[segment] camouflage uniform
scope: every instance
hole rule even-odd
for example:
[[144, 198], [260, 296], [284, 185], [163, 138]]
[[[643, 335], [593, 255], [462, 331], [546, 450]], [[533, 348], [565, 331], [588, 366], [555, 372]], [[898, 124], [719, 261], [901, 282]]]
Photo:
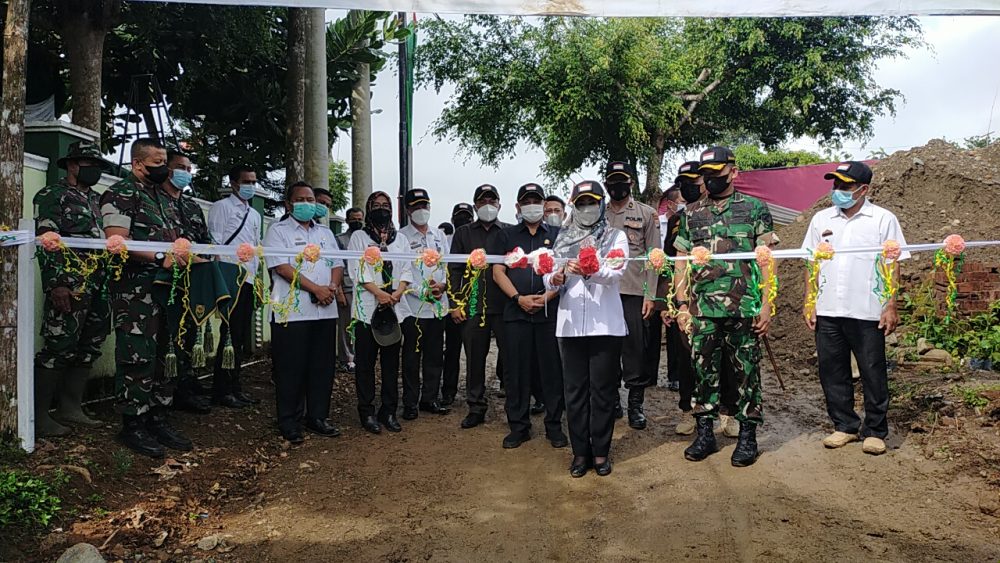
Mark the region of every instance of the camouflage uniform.
[[[692, 351], [696, 376], [693, 399], [695, 415], [717, 418], [720, 397], [719, 372], [723, 350], [728, 355], [740, 385], [740, 395], [735, 418], [741, 422], [762, 423], [762, 398], [759, 365], [761, 354], [759, 342], [751, 326], [760, 309], [759, 271], [754, 260], [725, 261], [714, 260], [702, 268], [694, 267], [691, 276]], [[734, 252], [752, 252], [757, 245], [770, 245], [774, 238], [772, 218], [766, 205], [758, 199], [736, 192], [718, 208], [710, 199], [698, 204], [681, 216], [675, 247], [688, 254], [696, 246], [706, 247], [714, 254]]]
[[[73, 292], [71, 313], [62, 313], [53, 307], [50, 299], [44, 299], [41, 334], [44, 340], [42, 349], [36, 354], [35, 362], [38, 367], [62, 371], [74, 367], [90, 368], [100, 355], [102, 345], [110, 331], [110, 312], [106, 285], [106, 268], [100, 267], [85, 281], [80, 276], [63, 271], [64, 259], [62, 253], [43, 253], [39, 259], [43, 291], [47, 294], [57, 287], [67, 287]], [[103, 238], [103, 227], [98, 193], [90, 188], [78, 189], [62, 179], [58, 183], [45, 187], [34, 198], [36, 235], [54, 231], [64, 237]], [[76, 250], [82, 258], [87, 251]]]
[[[159, 267], [153, 263], [128, 262], [120, 281], [111, 283], [111, 299], [116, 335], [116, 393], [120, 410], [126, 415], [140, 415], [157, 406], [168, 406], [172, 401], [174, 382], [165, 377], [163, 367], [163, 353], [157, 353], [157, 342], [165, 312], [154, 302], [151, 291], [155, 275]], [[131, 174], [111, 187], [101, 197], [101, 208], [105, 227], [121, 227], [129, 230], [129, 238], [138, 241], [172, 242], [184, 231], [177, 202], [157, 186], [146, 185]]]

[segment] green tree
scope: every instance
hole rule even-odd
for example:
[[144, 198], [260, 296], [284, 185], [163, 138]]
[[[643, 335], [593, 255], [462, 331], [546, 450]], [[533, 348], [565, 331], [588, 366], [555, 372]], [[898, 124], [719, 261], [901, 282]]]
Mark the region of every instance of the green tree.
[[873, 73], [878, 60], [901, 56], [905, 47], [922, 43], [920, 26], [913, 18], [635, 19], [546, 18], [538, 22], [488, 16], [471, 16], [459, 21], [430, 20], [422, 25], [425, 39], [418, 54], [418, 77], [439, 91], [447, 82], [457, 89], [434, 126], [436, 137], [453, 139], [490, 166], [513, 154], [521, 139], [546, 151], [545, 173], [558, 180], [582, 167], [612, 158], [628, 160], [646, 168], [646, 194], [651, 198], [658, 194], [664, 155], [703, 146], [734, 136], [759, 140], [765, 148], [773, 148], [792, 138], [810, 135], [826, 146], [836, 146], [843, 138], [870, 137], [875, 116], [893, 112], [900, 92], [877, 85]]
[[743, 144], [734, 148], [737, 166], [743, 170], [789, 167], [823, 163], [829, 161], [821, 155], [809, 151], [801, 150], [786, 150], [782, 149], [762, 150], [760, 146], [752, 144]]
[[332, 208], [336, 210], [346, 208], [349, 202], [349, 195], [351, 188], [349, 166], [347, 162], [340, 160], [332, 160], [329, 165], [329, 185], [333, 202]]

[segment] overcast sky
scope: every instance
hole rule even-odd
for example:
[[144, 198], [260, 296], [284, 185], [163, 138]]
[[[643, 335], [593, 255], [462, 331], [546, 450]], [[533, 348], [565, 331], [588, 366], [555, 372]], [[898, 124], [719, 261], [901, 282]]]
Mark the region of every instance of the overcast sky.
[[[844, 151], [856, 157], [868, 157], [873, 150], [882, 149], [891, 152], [924, 144], [930, 139], [943, 137], [959, 141], [971, 136], [1000, 130], [1000, 108], [997, 104], [997, 94], [1000, 89], [1000, 73], [996, 73], [995, 54], [1000, 52], [1000, 18], [982, 17], [926, 17], [921, 19], [929, 48], [910, 52], [909, 58], [882, 62], [878, 75], [881, 86], [899, 89], [906, 98], [898, 103], [896, 117], [882, 117], [876, 121], [873, 139], [863, 145], [860, 141], [845, 141]], [[496, 169], [482, 165], [475, 156], [461, 153], [456, 144], [436, 140], [429, 131], [451, 93], [447, 89], [438, 94], [429, 89], [417, 91], [414, 98], [413, 155], [414, 185], [429, 190], [432, 201], [432, 225], [448, 220], [451, 208], [457, 201], [469, 201], [476, 185], [494, 183], [501, 191], [501, 219], [512, 221], [515, 213], [513, 197], [517, 187], [524, 183], [541, 179], [540, 168], [545, 158], [540, 150], [522, 146], [516, 157], [503, 163]], [[396, 194], [398, 187], [398, 100], [397, 81], [393, 68], [387, 68], [379, 75], [373, 90], [372, 108], [381, 110], [372, 120], [374, 189]], [[350, 161], [350, 138], [343, 133], [333, 148], [333, 158]], [[597, 169], [584, 169], [574, 179], [599, 179]], [[814, 148], [814, 143], [805, 138], [791, 144], [795, 148]], [[666, 170], [677, 165], [685, 159], [678, 158], [676, 163], [667, 163]], [[338, 12], [330, 10], [327, 19], [339, 17]], [[990, 127], [990, 115], [996, 112]]]

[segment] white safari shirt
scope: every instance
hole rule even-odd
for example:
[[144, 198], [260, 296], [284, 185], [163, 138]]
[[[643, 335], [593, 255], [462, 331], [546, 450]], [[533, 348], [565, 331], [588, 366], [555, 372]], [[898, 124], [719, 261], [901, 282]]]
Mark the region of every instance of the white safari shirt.
[[[235, 236], [229, 245], [237, 246], [245, 242], [257, 248], [261, 240], [261, 226], [262, 220], [258, 211], [254, 209], [250, 205], [233, 194], [228, 197], [213, 203], [209, 210], [207, 221], [209, 232], [214, 244], [222, 245], [231, 237]], [[249, 273], [246, 283], [252, 284], [258, 267], [258, 256], [254, 257], [244, 265]], [[226, 262], [240, 263], [235, 254], [229, 255], [220, 255], [219, 259]], [[242, 221], [246, 215], [246, 222]]]
[[[829, 242], [834, 248], [834, 258], [821, 262], [820, 279], [820, 291], [816, 307], [816, 316], [841, 317], [872, 321], [880, 320], [883, 308], [875, 292], [876, 282], [875, 264], [878, 253], [844, 254], [836, 252], [838, 248], [861, 247], [880, 247], [886, 240], [896, 240], [901, 246], [906, 244], [899, 222], [893, 213], [866, 200], [860, 211], [849, 219], [838, 207], [831, 207], [814, 214], [802, 245], [803, 249], [813, 250], [822, 242]], [[910, 253], [903, 250], [899, 260], [909, 259]]]
[[[446, 285], [448, 271], [447, 264], [441, 262], [437, 268], [430, 269], [421, 264], [411, 263], [410, 267], [413, 279], [411, 288], [415, 293], [406, 293], [396, 308], [400, 321], [411, 316], [424, 319], [436, 318], [436, 312], [447, 313], [449, 306], [448, 298], [445, 293], [442, 294], [440, 307], [421, 300], [416, 292], [421, 292], [425, 280], [432, 280]], [[415, 226], [409, 224], [398, 231], [407, 238], [409, 250], [416, 258], [427, 248], [433, 249], [444, 255], [448, 253], [450, 247], [444, 234], [439, 229], [429, 228], [426, 234], [421, 233]]]
[[[356, 285], [355, 290], [360, 299], [355, 298], [352, 309], [352, 318], [357, 319], [367, 324], [371, 324], [371, 320], [378, 303], [375, 295], [362, 287], [366, 283], [372, 282], [382, 286], [383, 278], [381, 274], [376, 272], [374, 267], [355, 258], [351, 258], [348, 265], [348, 269]], [[414, 283], [411, 265], [412, 260], [391, 260], [393, 270], [391, 286], [382, 289], [390, 294], [400, 282]], [[364, 230], [358, 230], [353, 233], [347, 250], [364, 252], [369, 246], [378, 246]], [[411, 253], [409, 241], [405, 235], [398, 231], [392, 243], [388, 245], [386, 252], [406, 254]], [[403, 320], [402, 301], [395, 308], [398, 322]]]
[[[271, 225], [264, 239], [264, 246], [271, 247], [293, 248], [301, 251], [308, 244], [315, 244], [320, 247], [321, 252], [337, 251], [339, 248], [331, 230], [312, 221], [308, 229], [290, 217]], [[336, 302], [323, 306], [312, 302], [311, 294], [300, 287], [298, 291], [298, 310], [289, 311], [287, 322], [334, 319], [338, 317], [338, 308]], [[303, 262], [300, 272], [301, 276], [318, 285], [329, 286], [332, 280], [332, 269], [345, 267], [342, 259], [321, 257], [316, 263]], [[271, 301], [281, 303], [286, 302], [290, 289], [290, 283], [275, 272], [272, 276]], [[266, 257], [268, 270], [284, 264], [295, 266], [295, 257]], [[272, 319], [276, 322], [285, 322], [284, 316], [272, 312]]]

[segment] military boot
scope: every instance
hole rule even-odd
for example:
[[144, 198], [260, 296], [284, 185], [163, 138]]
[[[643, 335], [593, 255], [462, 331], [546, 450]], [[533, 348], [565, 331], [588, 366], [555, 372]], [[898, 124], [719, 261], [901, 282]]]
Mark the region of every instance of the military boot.
[[149, 432], [146, 427], [145, 421], [143, 416], [123, 415], [123, 427], [121, 431], [118, 435], [118, 440], [132, 451], [142, 455], [154, 458], [161, 458], [165, 455], [165, 450]]
[[644, 394], [645, 388], [641, 387], [629, 388], [628, 395], [628, 423], [631, 428], [641, 430], [647, 428], [647, 420], [643, 412]]
[[732, 455], [731, 460], [732, 465], [736, 467], [744, 467], [754, 464], [759, 454], [756, 439], [756, 424], [749, 422], [741, 422], [738, 440], [736, 447]]
[[164, 446], [175, 450], [186, 451], [191, 451], [193, 448], [193, 442], [181, 432], [169, 423], [165, 407], [156, 407], [147, 422], [147, 428], [157, 441]]
[[49, 411], [56, 386], [59, 380], [59, 372], [51, 369], [36, 367], [34, 385], [35, 421], [35, 432], [37, 436], [42, 437], [64, 436], [70, 433], [71, 429], [58, 423], [50, 416]]
[[100, 427], [103, 422], [88, 417], [82, 408], [83, 397], [90, 374], [90, 368], [79, 366], [68, 370], [63, 380], [59, 395], [59, 403], [56, 413], [58, 419], [69, 424], [92, 428]]
[[701, 416], [696, 419], [696, 427], [697, 435], [694, 441], [684, 452], [685, 458], [690, 461], [701, 461], [718, 450], [717, 444], [713, 430], [713, 419], [707, 416]]

